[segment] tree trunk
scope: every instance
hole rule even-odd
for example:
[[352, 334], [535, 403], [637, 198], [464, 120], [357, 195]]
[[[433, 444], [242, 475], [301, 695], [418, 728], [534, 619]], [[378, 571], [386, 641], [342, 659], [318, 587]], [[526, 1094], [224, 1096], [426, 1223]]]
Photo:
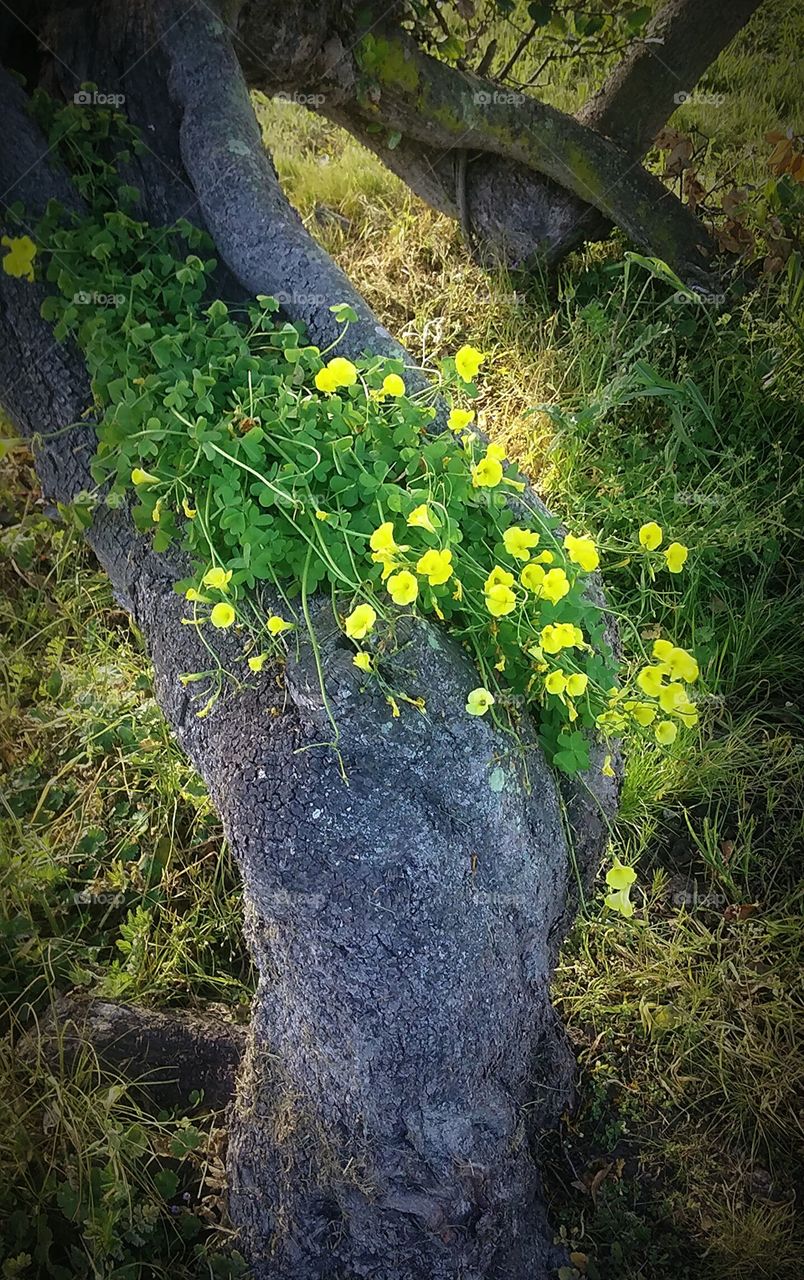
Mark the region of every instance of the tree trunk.
[[[556, 779], [535, 749], [526, 785], [505, 738], [491, 725], [462, 713], [475, 672], [451, 637], [426, 623], [413, 624], [397, 661], [427, 700], [427, 712], [390, 719], [384, 697], [362, 689], [327, 602], [315, 606], [327, 692], [338, 723], [346, 781], [326, 740], [330, 735], [312, 652], [304, 644], [287, 666], [284, 690], [267, 670], [252, 687], [232, 686], [205, 719], [199, 719], [177, 675], [210, 665], [196, 629], [182, 625], [183, 602], [171, 588], [185, 568], [174, 555], [156, 556], [123, 511], [99, 505], [88, 537], [117, 594], [148, 640], [158, 699], [174, 733], [210, 789], [243, 878], [247, 937], [260, 978], [230, 1126], [229, 1209], [258, 1280], [459, 1280], [547, 1278], [560, 1260], [546, 1222], [528, 1131], [553, 1126], [571, 1096], [572, 1059], [548, 999], [549, 970], [567, 919], [568, 847]], [[17, 27], [12, 44], [29, 74], [69, 99], [85, 78], [125, 99], [149, 149], [135, 164], [146, 217], [158, 224], [186, 215], [213, 233], [222, 262], [217, 284], [227, 300], [280, 291], [320, 345], [333, 336], [334, 317], [312, 297], [351, 302], [361, 316], [348, 335], [352, 348], [394, 349], [392, 340], [288, 207], [263, 146], [225, 26], [203, 11], [121, 2], [57, 7], [34, 20], [44, 45], [37, 50]], [[38, 311], [46, 289], [0, 273], [0, 400], [21, 431], [32, 439], [45, 495], [66, 502], [91, 485], [88, 467], [95, 445], [86, 372], [75, 347], [57, 344]], [[23, 89], [3, 72], [0, 181], [35, 221], [50, 196], [75, 209], [81, 205], [27, 113]], [[583, 876], [598, 862], [617, 787], [599, 774], [599, 757], [588, 784], [565, 783], [563, 799]], [[223, 632], [215, 642], [223, 667], [233, 669], [240, 646]]]

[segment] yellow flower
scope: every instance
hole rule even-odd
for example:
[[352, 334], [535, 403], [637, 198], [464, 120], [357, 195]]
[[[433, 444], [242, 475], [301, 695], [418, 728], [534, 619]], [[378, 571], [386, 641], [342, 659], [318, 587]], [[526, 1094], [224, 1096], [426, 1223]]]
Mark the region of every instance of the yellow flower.
[[[668, 665], [671, 679], [682, 680], [686, 683], [693, 683], [698, 679], [699, 673], [698, 663], [694, 657], [682, 648], [671, 646], [670, 653], [663, 659]], [[654, 644], [654, 654], [656, 649]]]
[[555, 558], [553, 553], [549, 550], [545, 550], [535, 557], [534, 563], [539, 564], [552, 564]]
[[6, 274], [32, 282], [34, 278], [33, 260], [38, 250], [33, 240], [28, 235], [13, 238], [3, 235], [0, 243], [8, 248], [9, 252], [3, 257], [3, 268]]
[[539, 592], [540, 596], [554, 604], [569, 592], [570, 584], [563, 569], [558, 568], [550, 570], [546, 573]]
[[630, 889], [636, 878], [636, 874], [633, 869], [625, 866], [614, 856], [614, 866], [607, 872], [606, 881], [612, 892], [605, 896], [605, 905], [628, 918], [632, 917], [634, 913], [634, 907], [630, 899]]
[[649, 698], [658, 698], [659, 694], [664, 687], [664, 677], [668, 673], [663, 663], [658, 666], [644, 667], [637, 675], [636, 681], [643, 693], [647, 694]]
[[564, 693], [567, 687], [567, 678], [565, 673], [560, 669], [549, 673], [545, 678], [544, 683], [544, 687], [548, 693], [560, 696]]
[[660, 525], [652, 521], [644, 524], [640, 527], [638, 537], [640, 543], [646, 550], [651, 551], [655, 550], [660, 546], [663, 539], [663, 531]]
[[661, 639], [656, 639], [652, 647], [652, 655], [662, 663], [667, 663], [673, 652], [674, 647], [670, 641]]
[[226, 602], [220, 602], [214, 606], [210, 614], [210, 621], [215, 628], [224, 629], [232, 625], [235, 619], [235, 611], [232, 605]]
[[576, 633], [579, 629], [568, 623], [559, 623], [557, 624], [549, 624], [542, 629], [540, 636], [540, 644], [545, 653], [555, 654], [564, 648], [573, 648], [576, 643]]
[[371, 655], [367, 652], [363, 651], [358, 651], [353, 658], [353, 664], [362, 671], [367, 673], [371, 671], [372, 665]]
[[385, 377], [382, 384], [382, 391], [387, 395], [394, 397], [398, 397], [404, 395], [406, 390], [405, 383], [400, 375], [393, 373]]
[[248, 658], [248, 666], [253, 672], [258, 673], [261, 671], [268, 656], [266, 653], [262, 653]]
[[584, 673], [572, 673], [567, 680], [567, 692], [572, 697], [580, 697], [585, 693], [588, 685], [588, 676]]
[[453, 573], [452, 563], [452, 552], [446, 548], [445, 550], [429, 550], [418, 560], [416, 568], [419, 573], [428, 577], [429, 585], [434, 586], [443, 585]]
[[485, 356], [472, 346], [464, 345], [457, 352], [455, 358], [456, 370], [463, 381], [470, 382], [474, 379]]
[[192, 586], [185, 591], [185, 597], [188, 601], [193, 602], [208, 603], [209, 599]]
[[596, 547], [592, 539], [586, 536], [576, 537], [568, 533], [564, 538], [563, 544], [568, 553], [569, 559], [580, 566], [585, 572], [591, 572], [598, 568], [600, 561]]
[[503, 540], [506, 550], [513, 558], [523, 561], [529, 561], [531, 550], [539, 543], [539, 534], [517, 526], [511, 526], [504, 531]]
[[508, 587], [512, 587], [514, 582], [514, 578], [513, 574], [499, 566], [495, 566], [490, 573], [487, 578], [484, 585], [484, 589], [487, 593], [494, 586], [502, 585]]
[[321, 521], [326, 521], [330, 519], [330, 514], [320, 509], [316, 509], [315, 514], [315, 518]]
[[472, 422], [475, 416], [474, 411], [466, 410], [458, 408], [452, 408], [449, 414], [447, 424], [450, 429], [456, 432], [463, 430]]
[[677, 716], [688, 728], [698, 723], [698, 713], [696, 707], [688, 698], [685, 690], [680, 683], [671, 683], [663, 688], [660, 692], [658, 701], [665, 714]]
[[202, 579], [203, 585], [216, 590], [226, 591], [232, 576], [232, 570], [225, 570], [219, 566], [214, 566], [207, 571]]
[[293, 624], [288, 622], [278, 615], [271, 615], [267, 620], [266, 625], [267, 629], [272, 636], [276, 636], [286, 631], [293, 629]]
[[608, 753], [605, 757], [601, 770], [602, 775], [611, 778], [616, 777], [615, 772], [612, 766], [612, 757]]
[[134, 468], [131, 473], [131, 482], [135, 485], [159, 483], [159, 477], [140, 468]]
[[374, 609], [369, 604], [361, 604], [355, 607], [345, 620], [345, 632], [351, 639], [362, 640], [372, 629], [376, 621], [377, 615]]
[[540, 636], [540, 645], [543, 651], [549, 654], [557, 654], [562, 648], [562, 641], [557, 627], [553, 624], [549, 624], [542, 629]]
[[418, 583], [414, 575], [408, 571], [404, 570], [391, 575], [387, 583], [387, 589], [393, 600], [398, 606], [404, 606], [413, 602], [418, 594]]
[[679, 542], [674, 542], [663, 552], [666, 562], [666, 566], [669, 572], [676, 574], [681, 572], [684, 564], [688, 557], [688, 548]]
[[640, 703], [633, 707], [632, 714], [635, 721], [643, 727], [650, 725], [656, 717], [656, 707], [650, 704]]
[[538, 592], [545, 578], [545, 571], [541, 565], [534, 563], [529, 563], [522, 571], [520, 575], [520, 581], [527, 590], [534, 592]]
[[381, 579], [383, 583], [395, 569], [399, 567], [398, 562], [395, 556], [388, 556], [381, 553], [375, 553], [372, 557], [373, 561], [382, 565], [382, 572]]
[[657, 742], [661, 745], [671, 745], [676, 739], [678, 730], [676, 724], [667, 720], [659, 722], [655, 727], [654, 733]]
[[671, 683], [659, 689], [658, 697], [658, 701], [661, 708], [666, 714], [672, 714], [678, 708], [688, 703], [685, 690], [681, 684], [677, 683]]
[[163, 503], [163, 499], [161, 497], [157, 502], [151, 514], [152, 521], [155, 523], [159, 523], [161, 516], [161, 512]]
[[503, 475], [502, 464], [497, 460], [487, 456], [471, 467], [472, 481], [473, 487], [496, 487], [501, 482]]
[[342, 357], [335, 357], [315, 375], [315, 385], [318, 390], [330, 393], [342, 386], [347, 386], [355, 384], [357, 380], [357, 369], [352, 362]]
[[466, 710], [470, 715], [477, 716], [483, 716], [495, 702], [495, 697], [486, 689], [481, 687], [475, 689], [469, 693], [466, 705]]
[[486, 457], [494, 461], [503, 462], [505, 458], [505, 450], [501, 445], [494, 443], [489, 443], [486, 452]]
[[636, 874], [633, 868], [623, 865], [615, 854], [614, 861], [614, 865], [609, 870], [606, 875], [606, 882], [609, 887], [616, 890], [628, 889], [636, 880]]
[[386, 697], [386, 701], [391, 708], [393, 718], [400, 718], [400, 709], [396, 699], [389, 695]]
[[420, 527], [425, 529], [432, 533], [436, 532], [427, 504], [421, 504], [413, 510], [407, 518], [407, 524], [412, 527]]
[[516, 595], [510, 587], [498, 582], [486, 590], [485, 599], [487, 610], [495, 617], [500, 617], [509, 614], [516, 606]]
[[182, 508], [185, 515], [188, 519], [193, 519], [197, 514], [197, 510], [191, 507], [186, 496], [182, 498]]
[[622, 714], [614, 710], [608, 710], [603, 712], [596, 717], [596, 725], [606, 734], [621, 732], [626, 726], [626, 719]]
[[369, 541], [371, 549], [376, 553], [373, 557], [374, 561], [379, 561], [383, 558], [409, 548], [398, 546], [395, 541], [392, 521], [387, 521], [382, 524], [372, 533]]

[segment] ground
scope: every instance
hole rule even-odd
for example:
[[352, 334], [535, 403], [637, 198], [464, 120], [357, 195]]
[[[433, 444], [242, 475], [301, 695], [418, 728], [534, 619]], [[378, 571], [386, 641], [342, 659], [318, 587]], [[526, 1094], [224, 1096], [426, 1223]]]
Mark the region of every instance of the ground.
[[[702, 723], [669, 751], [632, 751], [611, 850], [638, 871], [637, 914], [629, 921], [607, 911], [599, 883], [561, 952], [553, 993], [578, 1053], [578, 1109], [542, 1147], [551, 1215], [580, 1275], [617, 1280], [783, 1280], [800, 1275], [802, 1241], [793, 1233], [796, 1166], [801, 899], [793, 857], [802, 837], [801, 622], [794, 591], [800, 560], [802, 410], [798, 401], [804, 286], [797, 261], [728, 312], [680, 301], [616, 240], [577, 256], [554, 282], [489, 275], [470, 263], [455, 225], [426, 210], [372, 158], [326, 123], [291, 104], [260, 104], [263, 121], [291, 198], [391, 330], [422, 363], [468, 340], [489, 354], [480, 403], [483, 426], [528, 468], [551, 507], [600, 539], [611, 606], [621, 618], [626, 650], [663, 628], [701, 660]], [[238, 1275], [221, 1214], [220, 1120], [192, 1098], [184, 1115], [145, 1116], [124, 1088], [98, 1078], [90, 1058], [71, 1076], [37, 1056], [36, 1028], [57, 991], [71, 988], [161, 1007], [216, 1005], [245, 1022], [253, 983], [241, 936], [238, 881], [206, 793], [172, 743], [154, 701], [144, 646], [80, 541], [80, 520], [48, 521], [25, 452], [15, 447], [3, 462], [0, 502], [4, 645], [0, 753], [4, 775], [0, 980], [5, 1024], [26, 1033], [24, 1053], [5, 1044], [0, 1083], [0, 1261], [3, 1277]], [[758, 189], [768, 180], [766, 131], [797, 124], [793, 50], [800, 36], [785, 5], [773, 4], [708, 76], [704, 89], [724, 102], [688, 102], [672, 124], [702, 130], [701, 173]], [[684, 574], [647, 586], [641, 560], [625, 548], [634, 528], [652, 518], [691, 548]], [[553, 100], [571, 108], [585, 87], [559, 69], [550, 81]]]

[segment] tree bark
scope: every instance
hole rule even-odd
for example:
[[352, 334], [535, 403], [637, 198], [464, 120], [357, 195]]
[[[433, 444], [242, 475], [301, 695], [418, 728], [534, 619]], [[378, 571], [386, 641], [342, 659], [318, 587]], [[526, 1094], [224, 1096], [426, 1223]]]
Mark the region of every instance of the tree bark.
[[[553, 775], [534, 746], [526, 784], [502, 734], [462, 712], [475, 672], [452, 638], [426, 623], [415, 623], [395, 660], [426, 698], [428, 711], [390, 719], [384, 697], [362, 687], [327, 603], [314, 604], [328, 694], [337, 720], [347, 781], [325, 741], [330, 735], [312, 652], [304, 643], [288, 662], [284, 690], [271, 675], [227, 690], [208, 717], [199, 720], [177, 675], [210, 665], [195, 628], [182, 626], [183, 602], [171, 588], [185, 568], [175, 555], [156, 556], [123, 511], [99, 505], [88, 537], [112, 584], [149, 642], [159, 702], [178, 740], [210, 788], [243, 879], [247, 937], [260, 978], [231, 1123], [228, 1160], [230, 1212], [258, 1280], [426, 1280], [548, 1277], [557, 1263], [523, 1115], [539, 1130], [554, 1124], [571, 1096], [572, 1059], [548, 999], [551, 964], [567, 918], [568, 818], [583, 874], [599, 860], [617, 789], [594, 768], [588, 783], [566, 782], [563, 801]], [[189, 217], [213, 233], [223, 264], [216, 284], [227, 300], [280, 291], [319, 344], [334, 336], [332, 316], [318, 298], [350, 302], [360, 312], [346, 351], [393, 349], [393, 341], [287, 205], [263, 145], [223, 23], [171, 4], [149, 7], [121, 2], [57, 8], [45, 14], [39, 31], [54, 56], [29, 50], [31, 68], [69, 99], [84, 78], [126, 96], [126, 109], [149, 145], [133, 176], [151, 222]], [[65, 503], [91, 485], [88, 467], [94, 448], [87, 374], [76, 349], [55, 343], [39, 311], [45, 288], [0, 274], [0, 400], [20, 430], [33, 439], [44, 492]], [[3, 74], [0, 180], [35, 220], [51, 195], [74, 209], [80, 204], [27, 114], [23, 89]], [[222, 632], [215, 641], [223, 667], [234, 668], [238, 642]]]

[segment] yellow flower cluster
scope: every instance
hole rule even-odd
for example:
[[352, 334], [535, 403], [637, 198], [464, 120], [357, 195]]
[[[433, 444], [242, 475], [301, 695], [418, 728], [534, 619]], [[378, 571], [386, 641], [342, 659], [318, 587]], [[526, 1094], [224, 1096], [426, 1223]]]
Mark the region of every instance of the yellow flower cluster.
[[580, 647], [584, 645], [584, 637], [581, 628], [569, 623], [556, 623], [545, 626], [540, 633], [540, 647], [544, 653], [555, 654], [566, 648]]
[[[669, 745], [676, 740], [678, 729], [677, 721], [689, 728], [698, 723], [698, 713], [694, 703], [689, 699], [685, 685], [693, 684], [699, 677], [699, 666], [693, 655], [665, 640], [659, 639], [654, 642], [652, 655], [657, 661], [644, 667], [637, 673], [636, 683], [644, 699], [634, 699], [621, 690], [611, 690], [609, 697], [609, 706], [597, 719], [598, 726], [604, 733], [619, 733], [626, 728], [629, 718], [644, 728], [653, 724], [656, 741], [662, 745]], [[673, 719], [657, 719], [660, 713]]]

